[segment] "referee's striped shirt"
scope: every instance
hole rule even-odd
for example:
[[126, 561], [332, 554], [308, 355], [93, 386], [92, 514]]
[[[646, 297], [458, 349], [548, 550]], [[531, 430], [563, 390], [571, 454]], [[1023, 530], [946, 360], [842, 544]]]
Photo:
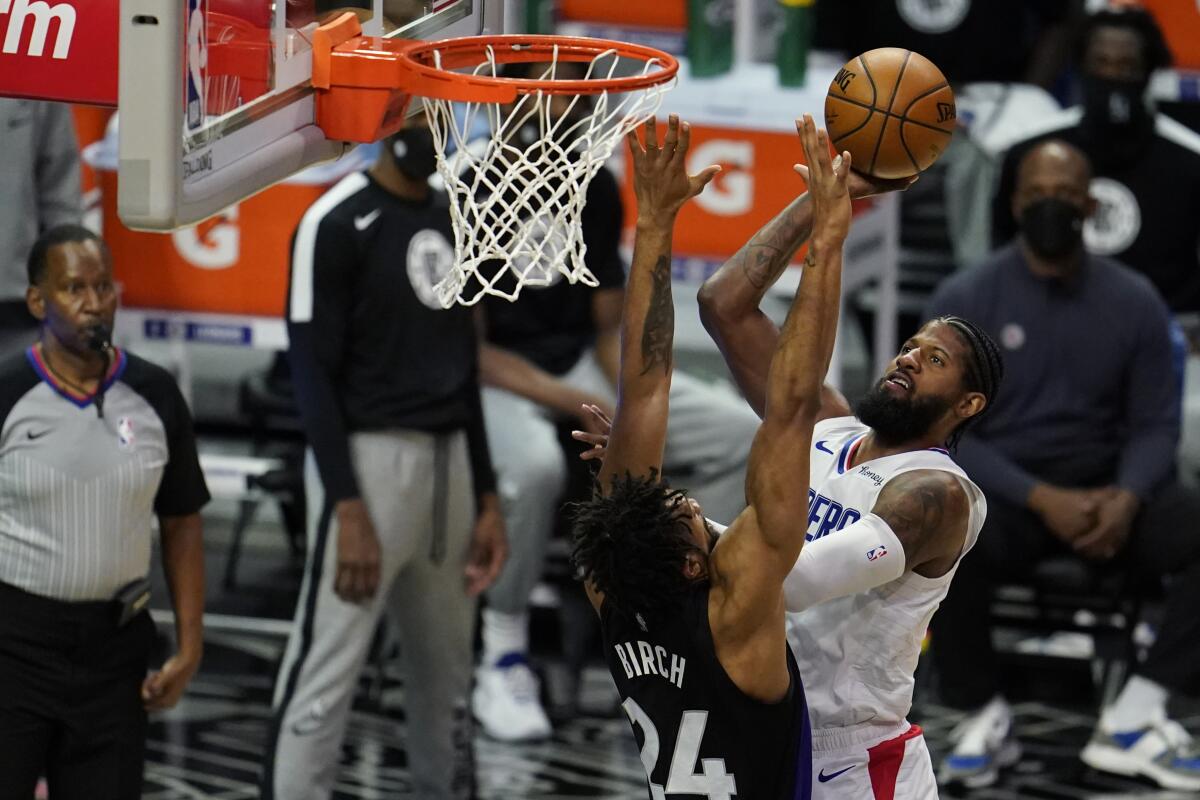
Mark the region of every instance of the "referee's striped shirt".
[[154, 516], [182, 516], [198, 512], [209, 497], [198, 460], [190, 413], [173, 379], [165, 370], [119, 349], [105, 383], [102, 419], [92, 401], [56, 381], [34, 347], [0, 365], [0, 582], [43, 596], [69, 601], [109, 600], [119, 588], [148, 574]]

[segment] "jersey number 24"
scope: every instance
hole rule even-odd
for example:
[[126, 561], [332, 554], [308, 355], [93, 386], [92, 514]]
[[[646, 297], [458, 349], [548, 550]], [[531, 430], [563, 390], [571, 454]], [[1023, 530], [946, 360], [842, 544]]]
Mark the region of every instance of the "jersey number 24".
[[706, 726], [708, 711], [684, 711], [679, 726], [665, 788], [651, 781], [659, 757], [660, 743], [658, 731], [652, 720], [633, 698], [626, 698], [622, 705], [632, 724], [642, 729], [644, 740], [640, 753], [640, 757], [647, 774], [653, 800], [664, 800], [669, 794], [698, 795], [713, 800], [731, 800], [737, 793], [734, 775], [727, 773], [723, 759], [707, 758], [702, 760], [702, 772], [695, 771]]

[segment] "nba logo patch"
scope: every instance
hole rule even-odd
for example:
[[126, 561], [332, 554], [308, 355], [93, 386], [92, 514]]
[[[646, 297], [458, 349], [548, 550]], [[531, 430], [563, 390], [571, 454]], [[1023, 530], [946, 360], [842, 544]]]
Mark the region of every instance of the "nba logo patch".
[[135, 440], [133, 425], [129, 417], [121, 417], [118, 422], [117, 429], [118, 442], [121, 449], [127, 449], [132, 446]]
[[888, 552], [885, 546], [881, 545], [870, 550], [866, 555], [868, 562], [872, 562], [887, 555]]

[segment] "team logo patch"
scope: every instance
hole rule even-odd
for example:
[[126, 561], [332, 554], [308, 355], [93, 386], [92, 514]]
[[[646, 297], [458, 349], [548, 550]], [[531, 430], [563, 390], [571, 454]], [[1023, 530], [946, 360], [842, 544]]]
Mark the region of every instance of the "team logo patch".
[[121, 449], [128, 449], [134, 444], [135, 438], [134, 427], [132, 422], [129, 417], [122, 417], [118, 420], [117, 427], [118, 444]]
[[1086, 248], [1095, 254], [1107, 256], [1120, 254], [1130, 247], [1139, 235], [1142, 222], [1140, 207], [1134, 193], [1123, 184], [1110, 178], [1096, 177], [1090, 183], [1090, 193], [1097, 203], [1096, 211], [1085, 223], [1083, 235]]
[[426, 229], [417, 232], [410, 241], [407, 254], [407, 273], [412, 289], [421, 303], [434, 310], [442, 310], [442, 306], [438, 299], [434, 288], [448, 273], [454, 261], [454, 254], [452, 246], [440, 232], [430, 229]]
[[1026, 336], [1023, 327], [1016, 323], [1008, 323], [1001, 328], [1000, 335], [1000, 341], [1003, 347], [1009, 350], [1015, 351], [1021, 348], [1025, 342]]
[[931, 34], [944, 33], [952, 30], [959, 26], [968, 14], [971, 6], [971, 0], [897, 0], [897, 9], [904, 22], [917, 31]]
[[873, 562], [889, 554], [888, 551], [884, 545], [879, 546], [867, 552], [866, 556], [867, 562]]

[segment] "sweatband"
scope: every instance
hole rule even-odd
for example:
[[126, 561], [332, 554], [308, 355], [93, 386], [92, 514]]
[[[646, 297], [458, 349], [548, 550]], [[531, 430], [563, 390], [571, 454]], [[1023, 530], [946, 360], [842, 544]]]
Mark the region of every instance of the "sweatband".
[[805, 544], [797, 561], [784, 582], [785, 603], [787, 612], [799, 612], [826, 601], [863, 592], [897, 579], [905, 573], [905, 554], [901, 543], [887, 523], [876, 514], [868, 514], [847, 527]]

